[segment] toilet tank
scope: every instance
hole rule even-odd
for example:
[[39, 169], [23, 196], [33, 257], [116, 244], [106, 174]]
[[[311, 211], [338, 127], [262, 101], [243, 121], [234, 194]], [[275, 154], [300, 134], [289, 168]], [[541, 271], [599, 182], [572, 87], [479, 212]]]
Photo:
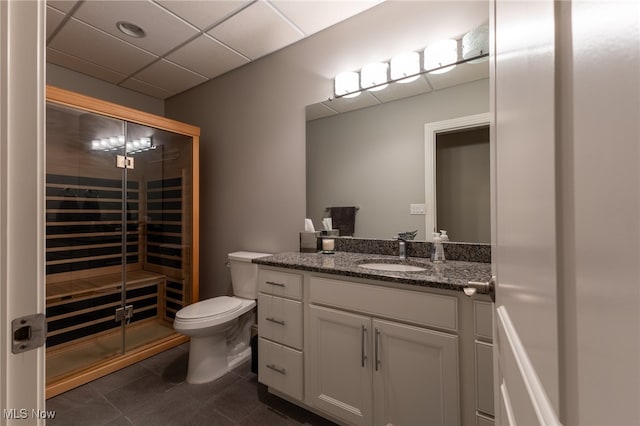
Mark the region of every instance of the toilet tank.
[[234, 295], [240, 297], [248, 299], [257, 299], [258, 275], [258, 265], [252, 263], [253, 259], [269, 256], [271, 254], [240, 251], [239, 252], [229, 253], [228, 256], [231, 272], [231, 277]]

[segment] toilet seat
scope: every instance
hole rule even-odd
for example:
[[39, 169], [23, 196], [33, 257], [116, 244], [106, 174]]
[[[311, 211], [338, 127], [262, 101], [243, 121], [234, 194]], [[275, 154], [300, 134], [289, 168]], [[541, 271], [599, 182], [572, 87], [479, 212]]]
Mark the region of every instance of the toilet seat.
[[256, 301], [252, 299], [245, 299], [238, 297], [221, 296], [210, 299], [207, 299], [197, 302], [179, 310], [176, 314], [174, 321], [174, 329], [180, 333], [188, 335], [192, 337], [197, 334], [205, 334], [210, 333], [210, 327], [229, 327], [233, 325], [233, 321], [256, 306]]
[[197, 302], [179, 310], [175, 318], [185, 322], [196, 321], [200, 321], [214, 318], [220, 316], [230, 314], [241, 308], [242, 304], [241, 300], [235, 297], [223, 296], [213, 298], [204, 300]]

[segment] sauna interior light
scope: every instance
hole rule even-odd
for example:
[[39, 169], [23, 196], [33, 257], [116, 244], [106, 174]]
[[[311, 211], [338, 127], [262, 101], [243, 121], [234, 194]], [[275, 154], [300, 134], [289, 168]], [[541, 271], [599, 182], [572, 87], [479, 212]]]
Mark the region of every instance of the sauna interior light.
[[[470, 31], [463, 36], [462, 41], [462, 58], [467, 59], [489, 53], [489, 30], [488, 25], [483, 25]], [[469, 63], [477, 63], [489, 60], [486, 56], [482, 58], [469, 61]]]
[[388, 77], [387, 78], [388, 63], [372, 63], [364, 66], [361, 70], [361, 87], [370, 91], [378, 91], [387, 87]]
[[400, 83], [407, 83], [412, 82], [419, 78], [420, 68], [420, 53], [411, 51], [402, 53], [393, 58], [390, 62], [390, 72], [391, 80], [396, 80]]
[[338, 74], [335, 78], [334, 83], [334, 91], [336, 96], [342, 96], [346, 98], [352, 98], [357, 96], [360, 94], [359, 77], [359, 73], [350, 71]]
[[156, 149], [156, 147], [153, 143], [151, 137], [144, 137], [125, 142], [125, 136], [112, 136], [91, 140], [91, 149], [98, 151], [116, 151], [126, 147], [127, 154], [133, 154], [144, 151]]
[[[440, 69], [428, 72], [431, 74], [440, 74], [450, 71], [454, 68], [458, 58], [457, 49], [457, 40], [441, 40], [430, 45], [424, 50], [424, 66], [425, 70], [431, 70], [439, 67]], [[449, 64], [453, 64], [451, 66], [440, 68]]]

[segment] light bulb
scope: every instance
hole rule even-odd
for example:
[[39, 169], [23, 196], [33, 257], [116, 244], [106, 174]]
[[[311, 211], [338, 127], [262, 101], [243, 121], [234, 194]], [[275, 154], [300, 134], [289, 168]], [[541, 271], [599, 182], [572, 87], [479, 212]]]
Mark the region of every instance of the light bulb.
[[364, 66], [361, 71], [361, 87], [370, 91], [378, 91], [386, 88], [389, 84], [383, 84], [388, 82], [387, 73], [388, 67], [388, 63], [372, 63]]
[[352, 98], [358, 96], [360, 93], [359, 80], [359, 76], [357, 72], [344, 72], [339, 74], [335, 77], [334, 84], [334, 91], [335, 95], [347, 98]]
[[[456, 66], [454, 62], [457, 62], [457, 41], [453, 40], [442, 40], [429, 45], [424, 51], [424, 68], [431, 74], [441, 74], [452, 70]], [[433, 69], [442, 67], [451, 64], [451, 66], [435, 70]]]
[[390, 63], [390, 74], [392, 80], [397, 80], [401, 83], [407, 83], [415, 81], [419, 77], [420, 67], [420, 56], [418, 52], [404, 52], [393, 58]]

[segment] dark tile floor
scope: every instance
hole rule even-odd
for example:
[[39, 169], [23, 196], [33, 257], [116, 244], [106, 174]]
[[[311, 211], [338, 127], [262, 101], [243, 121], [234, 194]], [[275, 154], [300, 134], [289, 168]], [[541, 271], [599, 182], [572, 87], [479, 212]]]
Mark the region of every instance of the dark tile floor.
[[194, 385], [185, 382], [188, 358], [188, 343], [162, 353], [48, 400], [46, 410], [56, 410], [56, 418], [47, 421], [47, 425], [78, 426], [165, 425], [205, 425], [209, 426], [224, 425], [242, 425], [289, 426], [294, 425], [329, 426], [333, 423], [268, 393], [265, 387], [257, 382], [257, 376], [251, 372], [249, 362], [243, 364], [219, 379], [208, 384]]

